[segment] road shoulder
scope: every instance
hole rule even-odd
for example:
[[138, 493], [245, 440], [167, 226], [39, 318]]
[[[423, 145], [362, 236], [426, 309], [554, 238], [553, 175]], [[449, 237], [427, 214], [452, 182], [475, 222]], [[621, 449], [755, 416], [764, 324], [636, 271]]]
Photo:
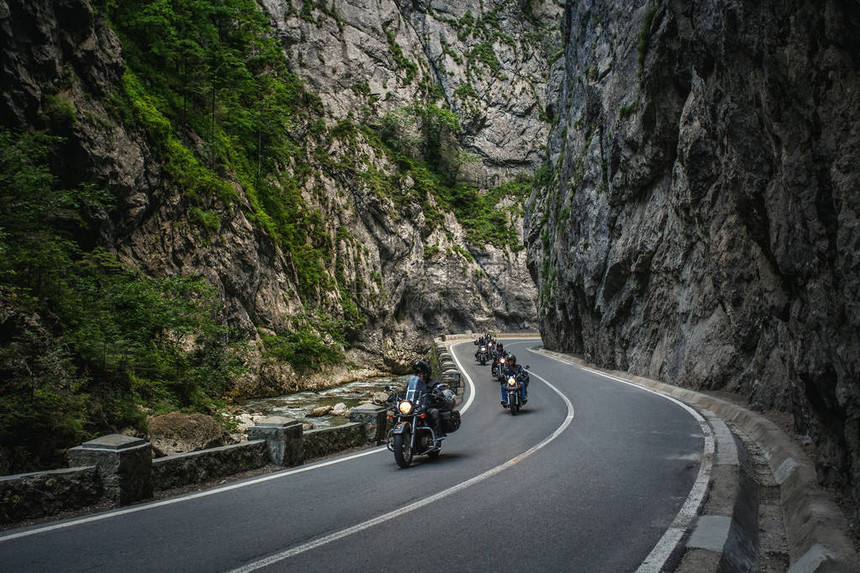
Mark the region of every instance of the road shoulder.
[[[777, 555], [767, 555], [781, 546], [781, 540], [768, 537], [763, 550], [760, 534], [763, 518], [773, 524], [775, 503], [781, 509], [791, 572], [860, 571], [860, 560], [851, 538], [849, 522], [830, 495], [818, 485], [814, 465], [801, 446], [793, 441], [777, 424], [746, 408], [720, 398], [622, 372], [602, 370], [570, 355], [540, 349], [535, 351], [616, 379], [669, 395], [697, 409], [711, 424], [718, 439], [709, 497], [687, 542], [687, 548], [676, 571], [716, 571], [775, 570], [783, 560]], [[778, 502], [769, 495], [765, 496], [765, 512], [760, 511], [762, 492], [767, 492], [779, 491]], [[752, 448], [756, 453], [757, 465], [751, 462], [747, 450]], [[743, 438], [738, 449], [733, 434]], [[763, 469], [770, 472], [770, 476], [761, 476]]]

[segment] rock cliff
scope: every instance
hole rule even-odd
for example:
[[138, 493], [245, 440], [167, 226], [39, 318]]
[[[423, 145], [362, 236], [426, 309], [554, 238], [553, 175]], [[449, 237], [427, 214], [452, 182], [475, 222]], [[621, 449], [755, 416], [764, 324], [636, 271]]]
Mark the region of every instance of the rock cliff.
[[814, 438], [820, 480], [831, 485], [854, 485], [855, 500], [860, 500], [860, 258], [860, 208], [858, 154], [860, 150], [860, 5], [851, 1], [596, 2], [587, 0], [567, 3], [563, 23], [565, 73], [550, 141], [548, 171], [531, 196], [527, 217], [529, 268], [539, 287], [540, 328], [547, 347], [575, 352], [595, 363], [702, 390], [725, 390], [748, 397], [753, 408], [791, 411], [797, 430]]
[[[274, 394], [303, 384], [290, 366], [265, 360], [260, 350], [264, 335], [288, 330], [294, 317], [315, 312], [352, 319], [346, 358], [364, 372], [403, 367], [414, 354], [425, 352], [433, 335], [448, 331], [534, 328], [536, 291], [526, 268], [522, 231], [522, 198], [500, 196], [495, 223], [515, 230], [517, 238], [506, 245], [474, 240], [454, 213], [435, 204], [433, 197], [415, 197], [416, 182], [400, 172], [399, 162], [360, 128], [338, 138], [337, 127], [348, 124], [379, 131], [397, 122], [404, 151], [421, 136], [422, 124], [414, 122], [416, 105], [454, 112], [460, 126], [441, 135], [441, 168], [456, 174], [456, 181], [484, 190], [531, 175], [544, 160], [544, 146], [550, 126], [544, 113], [549, 51], [558, 49], [557, 5], [541, 2], [446, 2], [358, 1], [315, 2], [264, 0], [260, 3], [282, 43], [290, 67], [323, 105], [293, 129], [304, 146], [309, 165], [283, 165], [284, 172], [302, 171], [301, 197], [326, 254], [317, 284], [302, 286], [294, 253], [286, 252], [261, 224], [253, 199], [228, 175], [238, 200], [226, 201], [217, 194], [189, 197], [172, 179], [147, 135], [125, 123], [111, 102], [127, 71], [123, 48], [108, 19], [113, 2], [1, 0], [0, 15], [3, 88], [0, 119], [6, 127], [46, 129], [66, 137], [61, 163], [55, 170], [60, 184], [69, 187], [85, 182], [107, 189], [117, 199], [114, 211], [96, 213], [97, 231], [84, 242], [102, 246], [151, 276], [202, 275], [216, 290], [223, 307], [223, 321], [251, 345], [245, 359], [252, 371], [236, 394]], [[206, 149], [196, 133], [181, 135], [188, 149]], [[312, 122], [323, 122], [328, 137], [314, 139]], [[398, 187], [381, 191], [371, 180], [377, 176]], [[345, 369], [335, 368], [334, 377], [347, 376]]]

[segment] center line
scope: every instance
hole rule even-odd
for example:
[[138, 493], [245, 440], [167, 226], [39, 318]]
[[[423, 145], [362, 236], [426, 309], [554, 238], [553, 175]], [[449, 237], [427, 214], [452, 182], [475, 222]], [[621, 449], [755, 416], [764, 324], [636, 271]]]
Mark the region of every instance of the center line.
[[[511, 467], [544, 447], [558, 437], [570, 424], [574, 417], [574, 409], [570, 400], [544, 378], [533, 373], [531, 375], [541, 380], [551, 389], [562, 398], [567, 407], [568, 413], [562, 424], [549, 436], [528, 450], [518, 455], [504, 463], [466, 481], [408, 505], [377, 517], [309, 542], [272, 555], [233, 570], [229, 573], [248, 573], [279, 562], [289, 558], [357, 533], [406, 514], [466, 489], [491, 477]], [[455, 357], [462, 372], [466, 372]], [[471, 403], [472, 393], [466, 407]]]

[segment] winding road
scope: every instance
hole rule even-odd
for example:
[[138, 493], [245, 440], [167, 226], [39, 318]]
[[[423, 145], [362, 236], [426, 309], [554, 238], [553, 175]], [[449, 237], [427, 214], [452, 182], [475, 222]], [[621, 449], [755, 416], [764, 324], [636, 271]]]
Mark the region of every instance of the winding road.
[[709, 427], [692, 409], [672, 399], [535, 352], [540, 340], [511, 338], [504, 346], [531, 368], [530, 401], [516, 417], [501, 408], [499, 386], [473, 358], [474, 347], [469, 341], [451, 346], [466, 383], [461, 430], [448, 436], [440, 458], [419, 457], [408, 470], [398, 469], [391, 453], [382, 446], [194, 494], [0, 535], [0, 569], [4, 572], [139, 571], [204, 572], [279, 571], [315, 572], [416, 570], [481, 571], [657, 571], [665, 563], [699, 504], [708, 476]]

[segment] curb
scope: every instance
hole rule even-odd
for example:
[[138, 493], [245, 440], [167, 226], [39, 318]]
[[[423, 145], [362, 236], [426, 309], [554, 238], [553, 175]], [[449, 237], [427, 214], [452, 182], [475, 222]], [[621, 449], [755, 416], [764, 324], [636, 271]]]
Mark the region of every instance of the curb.
[[842, 512], [825, 491], [819, 487], [814, 464], [798, 445], [775, 424], [748, 409], [717, 398], [624, 372], [599, 369], [582, 360], [565, 354], [539, 349], [540, 353], [583, 367], [596, 373], [664, 393], [698, 409], [712, 426], [717, 443], [707, 513], [700, 515], [688, 540], [684, 560], [678, 571], [748, 571], [756, 569], [758, 538], [758, 503], [755, 480], [744, 450], [737, 447], [735, 439], [725, 422], [736, 424], [762, 448], [773, 476], [780, 489], [780, 499], [790, 556], [789, 573], [860, 572], [860, 560], [847, 533], [849, 524]]

